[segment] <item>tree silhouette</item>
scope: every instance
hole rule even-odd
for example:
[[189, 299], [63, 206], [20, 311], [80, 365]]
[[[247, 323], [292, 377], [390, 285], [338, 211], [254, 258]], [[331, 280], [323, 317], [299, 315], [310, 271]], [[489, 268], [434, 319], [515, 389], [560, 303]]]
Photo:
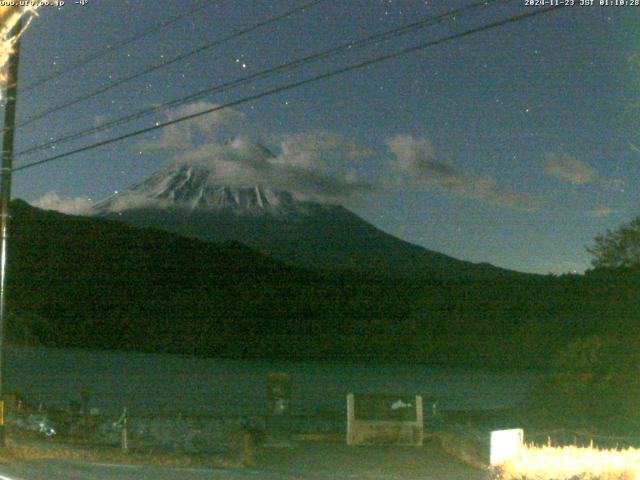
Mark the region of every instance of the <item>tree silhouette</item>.
[[603, 235], [599, 235], [595, 237], [593, 246], [587, 247], [587, 251], [594, 256], [592, 262], [593, 268], [623, 268], [636, 267], [640, 266], [640, 217], [636, 217], [631, 221], [614, 230], [609, 230]]

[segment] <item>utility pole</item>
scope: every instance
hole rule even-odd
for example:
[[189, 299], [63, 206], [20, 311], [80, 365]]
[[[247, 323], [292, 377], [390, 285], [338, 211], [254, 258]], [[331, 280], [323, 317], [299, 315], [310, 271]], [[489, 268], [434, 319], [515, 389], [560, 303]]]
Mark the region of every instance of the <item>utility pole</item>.
[[[8, 61], [4, 129], [0, 175], [0, 447], [4, 447], [6, 438], [4, 403], [4, 374], [5, 360], [4, 337], [6, 322], [6, 283], [8, 239], [8, 227], [10, 215], [10, 208], [14, 139], [17, 96], [17, 87], [19, 64], [20, 38], [15, 43]], [[22, 29], [22, 19], [16, 25], [11, 33], [11, 38], [18, 36]]]

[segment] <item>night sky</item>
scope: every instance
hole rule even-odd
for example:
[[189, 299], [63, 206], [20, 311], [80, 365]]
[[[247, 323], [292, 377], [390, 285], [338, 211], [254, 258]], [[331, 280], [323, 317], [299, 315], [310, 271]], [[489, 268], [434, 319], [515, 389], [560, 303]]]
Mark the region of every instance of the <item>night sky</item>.
[[[640, 147], [640, 6], [574, 6], [498, 28], [238, 106], [188, 126], [183, 125], [128, 140], [15, 174], [13, 195], [41, 205], [79, 213], [86, 205], [140, 181], [171, 160], [214, 151], [214, 145], [230, 137], [262, 142], [296, 168], [323, 175], [325, 182], [309, 193], [290, 185], [298, 195], [342, 203], [381, 229], [409, 241], [466, 260], [539, 273], [585, 271], [591, 259], [585, 249], [595, 235], [639, 215]], [[470, 1], [360, 0], [327, 0], [299, 13], [18, 129], [16, 151], [167, 101], [381, 31], [470, 4]], [[19, 95], [18, 123], [85, 93], [302, 4], [294, 1], [208, 1], [209, 7], [159, 32], [117, 49], [98, 61]], [[184, 0], [90, 1], [82, 7], [69, 0], [62, 8], [42, 8], [22, 41], [20, 80], [21, 88], [81, 58], [193, 8], [202, 2]], [[520, 0], [499, 2], [476, 13], [461, 16], [366, 49], [352, 49], [346, 54], [276, 77], [203, 98], [194, 103], [36, 154], [16, 157], [17, 166], [216, 104], [224, 104], [272, 87], [535, 9]]]

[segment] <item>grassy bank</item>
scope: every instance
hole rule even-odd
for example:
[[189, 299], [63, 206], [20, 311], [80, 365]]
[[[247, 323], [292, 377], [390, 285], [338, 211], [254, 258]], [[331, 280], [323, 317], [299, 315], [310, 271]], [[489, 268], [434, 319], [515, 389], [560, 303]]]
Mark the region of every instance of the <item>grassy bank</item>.
[[545, 447], [525, 446], [517, 457], [496, 467], [495, 472], [495, 480], [630, 480], [640, 478], [640, 450], [636, 449], [616, 450], [601, 450], [590, 447], [586, 448], [574, 447]]

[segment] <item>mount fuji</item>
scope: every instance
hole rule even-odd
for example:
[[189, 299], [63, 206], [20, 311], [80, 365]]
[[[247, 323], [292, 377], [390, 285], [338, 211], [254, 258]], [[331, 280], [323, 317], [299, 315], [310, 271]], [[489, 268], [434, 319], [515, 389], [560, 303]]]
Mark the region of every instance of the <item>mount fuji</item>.
[[418, 276], [440, 279], [481, 278], [516, 274], [485, 263], [477, 264], [460, 260], [404, 241], [382, 231], [342, 206], [298, 200], [290, 193], [263, 185], [230, 185], [219, 181], [213, 171], [204, 165], [188, 163], [176, 163], [166, 167], [128, 190], [118, 193], [94, 206], [93, 215], [114, 219], [134, 226], [161, 229], [188, 237], [215, 242], [238, 241], [256, 250], [289, 264], [310, 269], [352, 271], [380, 275]]

